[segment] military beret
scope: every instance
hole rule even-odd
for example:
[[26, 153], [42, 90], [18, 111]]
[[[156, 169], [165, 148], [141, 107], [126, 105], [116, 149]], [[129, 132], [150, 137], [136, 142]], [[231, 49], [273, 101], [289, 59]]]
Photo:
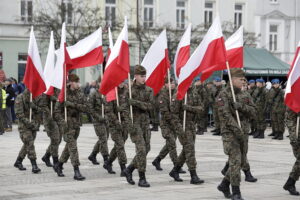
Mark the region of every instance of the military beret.
[[271, 83], [274, 84], [279, 84], [280, 82], [280, 80], [278, 79], [272, 79]]
[[215, 76], [214, 81], [219, 82], [221, 82], [221, 78], [220, 77], [216, 77]]
[[254, 83], [256, 82], [254, 81], [256, 80], [252, 79], [248, 81], [249, 84]]
[[234, 68], [230, 69], [231, 76], [234, 77], [245, 77], [245, 74], [243, 70], [239, 68]]
[[195, 79], [195, 81], [199, 81], [200, 79], [200, 77], [198, 75]]
[[256, 79], [256, 82], [263, 83], [265, 82], [264, 79]]
[[134, 74], [137, 75], [146, 75], [146, 69], [144, 67], [140, 65], [136, 65], [134, 70]]
[[69, 74], [68, 77], [69, 82], [79, 82], [79, 77], [75, 74]]

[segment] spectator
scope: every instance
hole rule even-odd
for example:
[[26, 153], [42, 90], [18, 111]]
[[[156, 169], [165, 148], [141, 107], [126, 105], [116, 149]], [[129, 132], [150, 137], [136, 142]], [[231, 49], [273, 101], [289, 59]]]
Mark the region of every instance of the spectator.
[[0, 95], [1, 93], [0, 100], [0, 107], [1, 105], [0, 110], [0, 134], [1, 136], [4, 132], [5, 118], [6, 102], [6, 92], [3, 88], [3, 86], [1, 82], [0, 84]]
[[5, 123], [6, 121], [5, 127], [5, 131], [7, 132], [11, 132], [12, 130], [12, 108], [14, 104], [14, 101], [16, 96], [14, 90], [12, 86], [12, 80], [10, 79], [6, 79], [5, 82], [6, 100], [6, 118]]
[[23, 93], [25, 89], [25, 86], [23, 82], [24, 81], [20, 81], [18, 85], [19, 94]]
[[84, 88], [83, 87], [83, 91], [86, 97], [87, 96], [88, 96], [90, 92], [90, 86], [88, 82], [87, 82]]
[[90, 95], [97, 91], [96, 85], [96, 81], [92, 81], [90, 85], [90, 89], [89, 93]]

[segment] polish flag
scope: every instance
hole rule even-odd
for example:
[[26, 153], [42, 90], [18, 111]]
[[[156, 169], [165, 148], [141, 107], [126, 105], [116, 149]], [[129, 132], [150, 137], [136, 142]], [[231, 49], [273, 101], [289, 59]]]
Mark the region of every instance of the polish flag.
[[129, 51], [128, 38], [127, 19], [125, 19], [124, 27], [123, 28], [116, 42], [111, 51], [104, 73], [100, 89], [100, 92], [104, 95], [105, 95], [110, 91], [116, 87], [126, 79], [128, 78], [128, 73], [130, 72]]
[[54, 89], [52, 85], [51, 87], [51, 82], [53, 78], [54, 74], [55, 60], [55, 48], [54, 44], [53, 31], [51, 31], [50, 39], [47, 56], [45, 65], [43, 75], [44, 73], [46, 88], [45, 94], [52, 96], [54, 93]]
[[90, 35], [76, 43], [75, 45], [67, 47], [67, 50], [70, 57], [72, 61], [72, 65], [68, 65], [67, 70], [69, 70], [87, 67], [96, 65], [102, 63], [104, 59], [103, 57], [102, 44], [102, 29], [100, 28]]
[[[226, 40], [225, 45], [227, 58], [230, 68], [242, 68], [243, 66], [243, 27], [242, 25], [239, 29]], [[208, 70], [203, 71], [201, 76], [201, 80], [205, 80], [209, 77], [216, 71], [223, 70], [227, 69], [226, 64], [225, 62], [224, 64], [215, 66], [207, 69]]]
[[163, 87], [167, 71], [170, 67], [170, 64], [168, 56], [167, 39], [166, 30], [163, 30], [162, 32], [153, 43], [149, 49], [143, 60], [141, 64], [146, 70], [146, 85], [152, 88], [155, 96], [159, 91]]
[[294, 58], [294, 63], [291, 67], [292, 71], [291, 69], [287, 82], [285, 93], [285, 104], [292, 110], [297, 113], [300, 112], [300, 94], [299, 96], [300, 88], [300, 55], [299, 53], [295, 59]]
[[33, 27], [31, 27], [30, 37], [28, 51], [27, 61], [26, 65], [26, 69], [23, 81], [26, 86], [32, 94], [33, 99], [34, 98], [42, 94], [46, 89], [46, 85], [44, 79], [43, 70], [40, 57], [38, 48], [35, 36], [33, 31]]
[[181, 68], [185, 65], [188, 60], [190, 56], [190, 48], [191, 30], [191, 24], [189, 24], [179, 43], [175, 56], [174, 61], [174, 73], [176, 78], [178, 79], [180, 72]]
[[221, 24], [219, 16], [217, 16], [210, 28], [205, 36], [202, 41], [193, 53], [185, 65], [181, 69], [178, 80], [178, 84], [177, 99], [182, 100], [186, 93], [194, 78], [202, 72], [208, 69], [226, 63], [226, 53], [223, 36], [221, 28]]
[[[111, 50], [113, 47], [113, 40], [111, 30], [109, 26], [108, 30], [109, 42], [109, 47], [107, 51], [106, 60], [108, 61], [109, 56], [111, 52]], [[107, 93], [106, 97], [106, 101], [109, 102], [116, 100], [116, 90], [115, 88], [113, 89]]]
[[290, 70], [288, 74], [288, 78], [290, 73], [291, 73], [291, 69], [292, 70], [295, 63], [296, 59], [300, 52], [300, 40], [299, 43], [298, 43], [294, 58], [291, 65]]
[[71, 65], [72, 63], [71, 59], [70, 58], [66, 49], [66, 36], [65, 23], [63, 23], [62, 28], [61, 38], [60, 47], [58, 50], [57, 55], [57, 57], [54, 70], [54, 74], [56, 74], [52, 77], [52, 81], [51, 85], [56, 88], [61, 90], [59, 95], [58, 98], [59, 102], [63, 102], [64, 100], [64, 92], [66, 79], [67, 73], [66, 69], [66, 65]]

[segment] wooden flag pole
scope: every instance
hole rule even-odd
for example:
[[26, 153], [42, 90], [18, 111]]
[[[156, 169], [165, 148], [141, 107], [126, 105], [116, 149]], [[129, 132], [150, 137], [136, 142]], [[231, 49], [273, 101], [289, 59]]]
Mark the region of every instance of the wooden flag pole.
[[52, 118], [53, 115], [53, 102], [50, 98], [50, 112]]
[[299, 116], [297, 114], [297, 118], [296, 131], [296, 136], [298, 140], [299, 130]]
[[[229, 64], [227, 60], [226, 62], [226, 65], [228, 73], [228, 75], [230, 83], [231, 90], [233, 98], [234, 104], [236, 101], [236, 97], [235, 95], [233, 86], [232, 81], [230, 70]], [[240, 113], [236, 110], [235, 109], [238, 124], [241, 129], [241, 124], [239, 114]]]
[[[129, 95], [129, 99], [132, 99], [132, 97], [131, 84], [130, 73], [128, 73], [128, 81]], [[133, 125], [133, 112], [132, 105], [130, 105], [130, 114], [132, 123]]]
[[[67, 92], [66, 81], [67, 83], [66, 78], [67, 80], [66, 73], [66, 66], [64, 63], [64, 102], [68, 101], [67, 100]], [[66, 123], [67, 121], [67, 108], [65, 104], [64, 106], [65, 120]]]
[[171, 98], [172, 99], [171, 87], [170, 74], [170, 70], [168, 69], [167, 73], [168, 71], [168, 83], [169, 87], [168, 85], [169, 93], [169, 94], [170, 106], [172, 102]]
[[[30, 123], [32, 120], [32, 110], [31, 106], [30, 106], [29, 119]], [[30, 104], [32, 103], [32, 94], [30, 91]]]
[[[118, 89], [119, 88], [115, 87], [116, 97], [117, 106], [119, 107], [119, 100], [118, 93]], [[118, 112], [118, 119], [121, 124], [121, 118], [119, 110]]]
[[[185, 131], [186, 125], [186, 110], [184, 110], [183, 121], [183, 131]], [[185, 94], [184, 105], [188, 104], [187, 103], [187, 93]]]

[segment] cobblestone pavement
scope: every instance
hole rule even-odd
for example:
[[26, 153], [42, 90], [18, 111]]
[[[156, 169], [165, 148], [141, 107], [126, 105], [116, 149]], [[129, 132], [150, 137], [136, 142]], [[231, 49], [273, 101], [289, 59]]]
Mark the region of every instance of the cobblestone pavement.
[[[114, 162], [114, 168], [117, 173], [116, 175], [110, 175], [102, 168], [103, 162], [102, 158], [98, 155], [97, 157], [100, 162], [100, 166], [92, 165], [87, 158], [91, 151], [96, 139], [93, 126], [88, 124], [82, 127], [78, 143], [82, 174], [86, 176], [86, 180], [82, 182], [73, 180], [73, 170], [70, 162], [63, 166], [66, 177], [60, 178], [54, 172], [52, 168], [48, 168], [42, 163], [41, 159], [49, 142], [45, 132], [40, 131], [35, 142], [38, 159], [38, 164], [42, 171], [41, 174], [32, 174], [29, 159], [24, 160], [24, 166], [28, 169], [25, 171], [18, 171], [13, 165], [21, 145], [16, 125], [13, 128], [13, 132], [0, 136], [0, 200], [20, 199], [27, 200], [54, 200], [67, 199], [94, 200], [145, 199], [153, 200], [200, 199], [224, 199], [223, 195], [215, 189], [223, 177], [220, 172], [228, 158], [223, 154], [221, 138], [217, 136], [212, 136], [210, 132], [206, 133], [201, 136], [197, 136], [196, 147], [196, 153], [198, 165], [198, 175], [205, 180], [205, 184], [196, 186], [189, 183], [190, 179], [189, 174], [184, 174], [180, 176], [184, 179], [184, 183], [176, 183], [170, 178], [168, 174], [172, 167], [172, 163], [168, 157], [161, 162], [164, 171], [156, 171], [151, 163], [158, 153], [164, 142], [161, 136], [160, 132], [152, 132], [151, 151], [148, 155], [148, 163], [146, 175], [151, 187], [149, 188], [141, 188], [136, 185], [134, 186], [127, 184], [125, 178], [119, 177], [120, 173], [118, 162]], [[249, 150], [248, 157], [253, 175], [258, 178], [258, 183], [249, 183], [242, 180], [241, 187], [242, 194], [245, 199], [255, 199], [259, 200], [264, 199], [280, 200], [291, 199], [300, 199], [299, 197], [293, 197], [281, 188], [286, 180], [295, 160], [292, 153], [288, 138], [285, 137], [283, 141], [272, 140], [269, 136], [262, 140], [254, 139], [249, 139]], [[126, 152], [130, 163], [134, 155], [134, 146], [129, 139], [126, 144]], [[138, 181], [138, 175], [135, 171], [134, 176], [134, 180]], [[108, 147], [112, 148], [112, 143], [110, 139]], [[60, 148], [61, 152], [64, 145], [64, 141]], [[178, 152], [181, 148], [178, 144]], [[298, 188], [300, 189], [300, 184], [297, 183]]]

